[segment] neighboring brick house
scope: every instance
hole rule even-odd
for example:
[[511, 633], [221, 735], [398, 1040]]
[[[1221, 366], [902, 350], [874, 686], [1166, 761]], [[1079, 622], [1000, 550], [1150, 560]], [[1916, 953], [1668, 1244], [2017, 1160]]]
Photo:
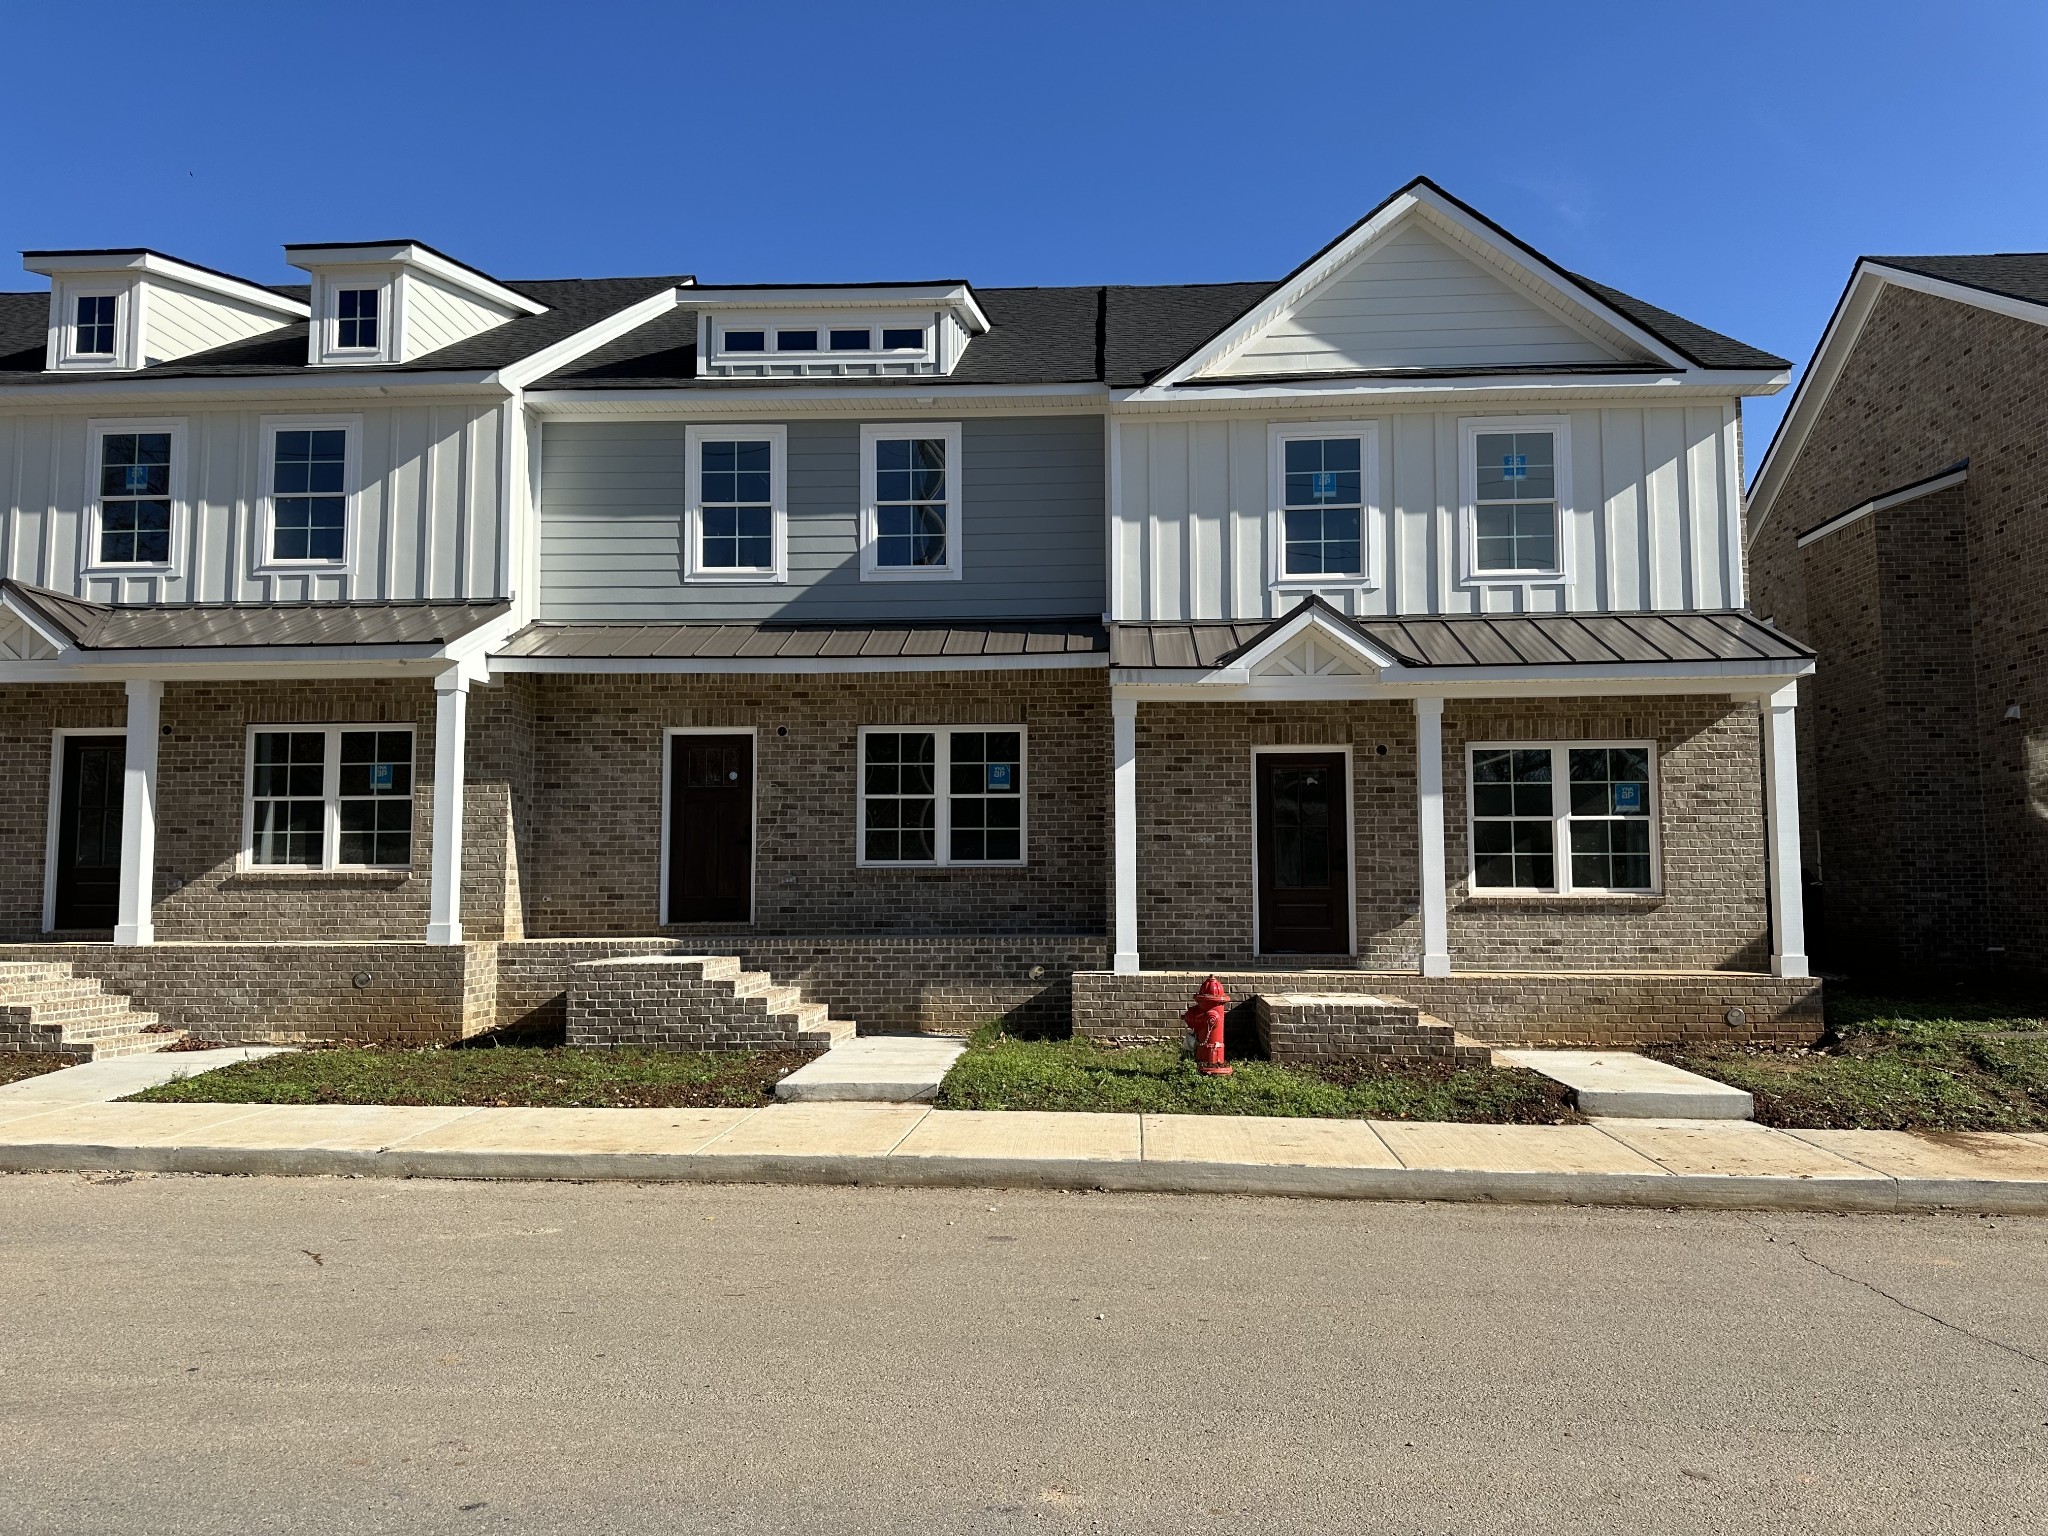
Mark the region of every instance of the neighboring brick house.
[[735, 957], [868, 1026], [960, 1029], [992, 1014], [1138, 1035], [1172, 1028], [1182, 968], [1292, 977], [1288, 992], [1375, 991], [1504, 1041], [1801, 1036], [1817, 1026], [1797, 903], [1793, 685], [1811, 657], [1746, 611], [1739, 402], [1783, 387], [1786, 363], [1562, 269], [1435, 186], [1415, 181], [1277, 283], [979, 290], [965, 281], [722, 287], [674, 277], [504, 283], [415, 242], [286, 248], [308, 283], [269, 288], [143, 250], [29, 253], [51, 291], [0, 297], [0, 936], [12, 958], [66, 961], [182, 1024], [233, 1037], [448, 1036], [560, 1010], [572, 966], [677, 950]]
[[1801, 741], [1805, 873], [1828, 965], [1850, 971], [2048, 971], [2048, 555], [2048, 253], [1866, 259], [1859, 262], [1755, 481], [1747, 531], [1756, 611], [1816, 647], [1819, 670], [1800, 685], [1810, 721]]

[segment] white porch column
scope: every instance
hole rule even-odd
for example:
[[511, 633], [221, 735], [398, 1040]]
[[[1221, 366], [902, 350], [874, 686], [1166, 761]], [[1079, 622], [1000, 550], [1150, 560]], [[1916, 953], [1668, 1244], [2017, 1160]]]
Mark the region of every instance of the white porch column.
[[1795, 716], [1797, 685], [1787, 685], [1760, 702], [1764, 749], [1766, 826], [1772, 935], [1772, 972], [1776, 976], [1800, 978], [1810, 975], [1804, 940], [1801, 840], [1799, 826]]
[[1420, 974], [1427, 976], [1448, 976], [1451, 972], [1447, 933], [1446, 851], [1443, 796], [1442, 697], [1418, 697], [1414, 700], [1417, 730], [1417, 772], [1422, 943]]
[[163, 683], [152, 679], [129, 679], [126, 684], [127, 701], [118, 910], [113, 942], [118, 945], [148, 945], [153, 943], [153, 883], [155, 859], [158, 751]]
[[436, 716], [430, 906], [427, 943], [454, 946], [462, 942], [460, 903], [463, 857], [463, 824], [467, 694], [470, 681], [453, 669], [436, 678]]
[[1138, 948], [1138, 853], [1136, 755], [1137, 699], [1112, 693], [1114, 759], [1113, 792], [1114, 852], [1114, 971], [1119, 974], [1135, 974], [1141, 969]]

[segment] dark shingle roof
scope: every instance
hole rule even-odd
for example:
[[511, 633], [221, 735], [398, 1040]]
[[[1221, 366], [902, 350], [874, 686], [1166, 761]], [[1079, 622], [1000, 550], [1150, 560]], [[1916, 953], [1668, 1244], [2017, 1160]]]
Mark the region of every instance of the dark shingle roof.
[[1873, 264], [1895, 268], [2031, 302], [2048, 304], [2048, 253], [1997, 253], [1981, 255], [1921, 256], [1871, 256], [1863, 259]]
[[139, 650], [267, 646], [444, 645], [509, 611], [509, 602], [436, 601], [118, 605], [94, 603], [10, 579], [0, 581], [0, 591], [17, 599], [83, 650]]
[[1743, 369], [1789, 369], [1790, 361], [1706, 328], [1625, 293], [1576, 274], [1566, 275], [1636, 324], [1701, 367]]
[[1106, 653], [1109, 644], [1102, 624], [1094, 619], [1049, 619], [990, 623], [948, 620], [869, 625], [813, 623], [606, 624], [538, 622], [521, 629], [497, 655], [559, 660], [630, 658], [721, 660], [748, 659], [891, 659], [903, 657], [984, 657], [1030, 655], [1089, 655]]
[[[1586, 615], [1456, 616], [1429, 618], [1353, 619], [1318, 603], [1329, 617], [1347, 625], [1401, 664], [1416, 667], [1470, 667], [1641, 664], [1712, 661], [1801, 661], [1814, 653], [1744, 611]], [[1227, 664], [1297, 616], [1292, 612], [1277, 620], [1231, 623], [1119, 623], [1111, 626], [1111, 665], [1120, 668], [1210, 669]]]

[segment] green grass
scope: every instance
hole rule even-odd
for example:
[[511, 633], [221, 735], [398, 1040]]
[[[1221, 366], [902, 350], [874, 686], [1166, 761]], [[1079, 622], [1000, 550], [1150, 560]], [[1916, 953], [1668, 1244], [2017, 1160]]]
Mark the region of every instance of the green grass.
[[0, 1084], [19, 1081], [60, 1069], [69, 1064], [63, 1060], [46, 1054], [30, 1053], [0, 1052]]
[[467, 1049], [344, 1046], [283, 1053], [168, 1082], [132, 1096], [136, 1101], [161, 1102], [557, 1107], [746, 1107], [768, 1102], [774, 1083], [816, 1053], [685, 1053], [621, 1049], [604, 1050], [522, 1047]]
[[1258, 1060], [1236, 1060], [1230, 1077], [1204, 1077], [1176, 1045], [1108, 1047], [1084, 1039], [1020, 1040], [989, 1029], [980, 1032], [943, 1081], [936, 1102], [940, 1108], [1249, 1115], [1532, 1123], [1579, 1120], [1566, 1089], [1534, 1073], [1503, 1068], [1378, 1070], [1367, 1067], [1285, 1067]]
[[1651, 1054], [1753, 1093], [1759, 1122], [1782, 1127], [1943, 1130], [2048, 1130], [2048, 1002], [2038, 997], [2019, 1001], [1881, 998], [1830, 986], [1827, 996], [1828, 1035], [1812, 1050], [1665, 1048]]

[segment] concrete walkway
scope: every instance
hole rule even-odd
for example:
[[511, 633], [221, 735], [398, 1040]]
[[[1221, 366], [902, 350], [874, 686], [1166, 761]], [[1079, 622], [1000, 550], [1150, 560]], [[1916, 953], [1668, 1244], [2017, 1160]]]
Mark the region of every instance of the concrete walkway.
[[249, 1046], [186, 1052], [157, 1052], [114, 1057], [73, 1066], [0, 1086], [0, 1113], [21, 1104], [84, 1104], [117, 1100], [179, 1077], [192, 1076], [234, 1063], [278, 1053], [287, 1047]]
[[776, 1097], [791, 1102], [851, 1101], [888, 1102], [923, 1102], [933, 1098], [947, 1072], [967, 1047], [964, 1039], [935, 1036], [879, 1035], [850, 1039], [837, 1044], [776, 1084]]
[[1866, 1131], [1777, 1132], [1745, 1121], [1611, 1120], [1563, 1127], [1234, 1117], [938, 1111], [915, 1105], [820, 1103], [733, 1110], [444, 1108], [42, 1102], [12, 1097], [0, 1104], [0, 1171], [113, 1170], [523, 1179], [836, 1183], [1109, 1189], [1362, 1198], [1883, 1211], [1935, 1208], [2048, 1214], [2048, 1134], [1918, 1134]]
[[1586, 1051], [1546, 1049], [1500, 1049], [1493, 1052], [1494, 1063], [1536, 1071], [1573, 1089], [1578, 1108], [1589, 1116], [1665, 1119], [1748, 1119], [1753, 1112], [1753, 1097], [1744, 1090], [1626, 1050]]

